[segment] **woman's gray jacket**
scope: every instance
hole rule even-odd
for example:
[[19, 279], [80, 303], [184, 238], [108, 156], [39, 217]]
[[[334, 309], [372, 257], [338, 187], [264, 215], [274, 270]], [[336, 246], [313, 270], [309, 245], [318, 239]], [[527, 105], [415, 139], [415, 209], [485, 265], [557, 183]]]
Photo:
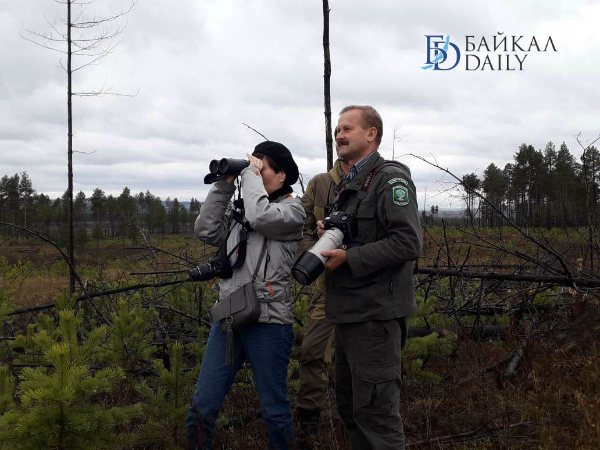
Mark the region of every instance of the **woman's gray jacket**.
[[[283, 196], [270, 203], [259, 170], [248, 167], [241, 172], [242, 196], [244, 200], [245, 216], [252, 230], [248, 237], [246, 258], [242, 266], [233, 272], [232, 278], [219, 280], [219, 299], [221, 300], [251, 280], [257, 264], [265, 239], [267, 239], [267, 253], [263, 256], [254, 285], [261, 304], [261, 315], [258, 322], [267, 323], [292, 324], [294, 320], [292, 302], [290, 274], [298, 243], [302, 238], [305, 213], [300, 201], [290, 196]], [[235, 191], [235, 186], [223, 181], [215, 182], [208, 194], [195, 223], [195, 234], [202, 241], [219, 247], [231, 227], [232, 229], [227, 241], [228, 254], [238, 243], [241, 225], [231, 218], [232, 207], [231, 199]], [[237, 257], [234, 251], [230, 261], [234, 263]]]

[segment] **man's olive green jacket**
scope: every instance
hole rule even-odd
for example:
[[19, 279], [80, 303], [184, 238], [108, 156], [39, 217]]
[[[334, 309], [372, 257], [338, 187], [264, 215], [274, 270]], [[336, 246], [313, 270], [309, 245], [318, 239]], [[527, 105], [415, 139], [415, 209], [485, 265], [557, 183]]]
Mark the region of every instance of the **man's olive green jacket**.
[[419, 222], [416, 192], [408, 167], [400, 163], [385, 161], [377, 152], [350, 182], [343, 181], [338, 185], [336, 198], [337, 210], [355, 214], [356, 235], [353, 241], [345, 240], [348, 263], [326, 274], [326, 315], [328, 321], [339, 323], [361, 322], [368, 320], [387, 320], [410, 315], [416, 308], [413, 278], [414, 261], [420, 256], [422, 245], [422, 232]]

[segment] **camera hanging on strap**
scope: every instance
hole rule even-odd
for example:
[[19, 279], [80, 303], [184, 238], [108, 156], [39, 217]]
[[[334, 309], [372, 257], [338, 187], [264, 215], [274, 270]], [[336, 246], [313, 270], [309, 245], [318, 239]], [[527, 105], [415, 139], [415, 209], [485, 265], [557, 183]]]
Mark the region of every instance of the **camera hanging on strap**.
[[308, 285], [315, 281], [322, 272], [329, 257], [324, 257], [321, 253], [325, 251], [329, 251], [355, 244], [357, 233], [357, 223], [355, 219], [361, 202], [366, 198], [378, 170], [377, 166], [366, 174], [354, 199], [353, 212], [349, 214], [339, 209], [340, 198], [346, 186], [337, 193], [336, 198], [323, 222], [326, 231], [312, 248], [304, 252], [296, 261], [291, 269], [293, 277], [303, 285]]
[[[248, 237], [252, 229], [249, 224], [244, 215], [244, 210], [243, 199], [239, 198], [234, 201], [234, 209], [231, 214], [233, 221], [240, 224], [240, 228], [238, 244], [227, 254], [227, 241], [234, 226], [231, 227], [225, 238], [221, 240], [219, 252], [209, 258], [207, 264], [200, 265], [195, 267], [189, 271], [190, 279], [195, 282], [206, 281], [216, 278], [228, 279], [232, 277], [233, 271], [241, 267], [245, 261]], [[237, 250], [237, 257], [234, 264], [230, 264], [230, 258]]]

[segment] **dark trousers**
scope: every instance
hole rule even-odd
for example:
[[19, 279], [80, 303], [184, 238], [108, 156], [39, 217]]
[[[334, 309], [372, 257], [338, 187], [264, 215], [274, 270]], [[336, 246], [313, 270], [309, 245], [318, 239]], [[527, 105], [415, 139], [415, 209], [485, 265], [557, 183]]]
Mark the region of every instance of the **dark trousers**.
[[399, 408], [401, 381], [401, 351], [406, 340], [407, 328], [406, 317], [382, 321], [371, 321], [356, 323], [336, 323], [335, 342], [336, 395], [339, 412], [348, 432], [352, 450], [381, 450], [386, 449], [401, 450], [405, 449], [405, 438]]
[[311, 300], [307, 316], [307, 325], [303, 341], [301, 346], [299, 376], [299, 388], [296, 401], [296, 407], [311, 411], [321, 411], [326, 404], [328, 383], [326, 372], [326, 364], [331, 361], [334, 332], [335, 324], [325, 322], [325, 298], [324, 294], [317, 292]]

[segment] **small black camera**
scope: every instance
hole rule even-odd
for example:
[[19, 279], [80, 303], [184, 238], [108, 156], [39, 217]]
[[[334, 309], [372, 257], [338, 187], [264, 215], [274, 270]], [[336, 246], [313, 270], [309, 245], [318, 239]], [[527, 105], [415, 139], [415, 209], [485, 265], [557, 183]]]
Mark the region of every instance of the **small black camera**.
[[210, 280], [214, 278], [231, 278], [233, 273], [229, 260], [226, 256], [216, 255], [209, 258], [208, 263], [195, 267], [189, 271], [189, 277], [194, 282]]

